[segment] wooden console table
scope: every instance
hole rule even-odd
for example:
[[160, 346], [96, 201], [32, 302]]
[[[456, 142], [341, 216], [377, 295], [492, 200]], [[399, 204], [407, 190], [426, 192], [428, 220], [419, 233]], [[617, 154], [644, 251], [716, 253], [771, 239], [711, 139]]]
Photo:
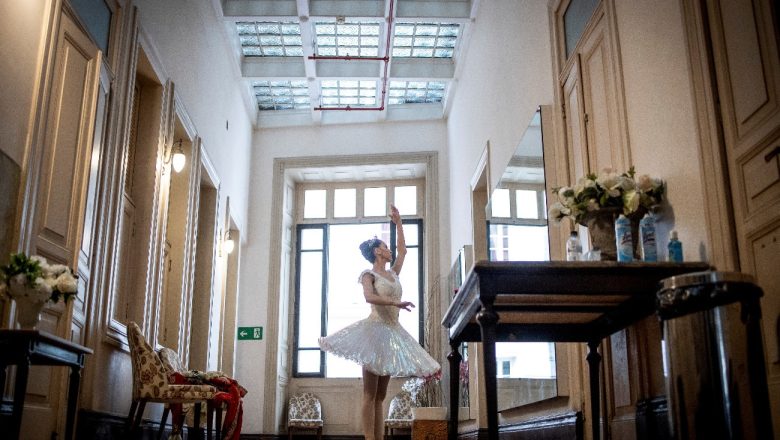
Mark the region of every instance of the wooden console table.
[[[458, 349], [462, 342], [482, 342], [484, 351], [483, 369], [485, 376], [489, 440], [498, 440], [498, 423], [495, 351], [495, 342], [586, 342], [589, 348], [588, 354], [592, 439], [600, 439], [599, 372], [600, 356], [597, 350], [602, 339], [652, 314], [656, 309], [656, 293], [659, 281], [670, 276], [712, 269], [707, 263], [638, 263], [594, 262], [493, 262], [481, 261], [476, 263], [451, 303], [442, 323], [448, 330], [452, 352], [448, 355], [450, 371], [450, 396], [459, 396], [459, 366], [461, 359]], [[457, 439], [458, 401], [450, 398], [449, 440]]]
[[14, 330], [2, 329], [0, 333], [0, 386], [4, 387], [6, 379], [6, 366], [11, 365], [17, 365], [10, 433], [8, 437], [3, 438], [19, 439], [30, 365], [55, 366], [67, 366], [71, 368], [67, 401], [66, 422], [66, 439], [71, 440], [73, 436], [81, 373], [86, 355], [93, 353], [90, 349], [47, 333], [36, 330]]

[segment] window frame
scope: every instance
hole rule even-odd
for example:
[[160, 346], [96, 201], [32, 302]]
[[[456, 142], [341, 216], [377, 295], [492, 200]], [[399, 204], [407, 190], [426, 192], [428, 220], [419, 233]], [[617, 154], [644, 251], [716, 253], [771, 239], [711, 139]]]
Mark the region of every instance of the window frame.
[[[397, 180], [373, 180], [326, 182], [314, 182], [296, 183], [296, 191], [293, 227], [295, 231], [295, 240], [293, 244], [294, 260], [294, 274], [292, 320], [292, 324], [291, 377], [296, 378], [320, 378], [327, 379], [327, 364], [326, 353], [318, 347], [301, 347], [299, 343], [300, 323], [300, 312], [301, 256], [304, 251], [300, 247], [302, 231], [306, 229], [321, 229], [323, 235], [322, 254], [322, 283], [321, 288], [322, 300], [320, 328], [320, 336], [326, 336], [328, 322], [329, 240], [331, 225], [368, 224], [390, 224], [390, 235], [389, 244], [394, 264], [397, 253], [397, 230], [394, 224], [388, 219], [389, 211], [383, 216], [364, 216], [364, 190], [368, 188], [385, 187], [388, 205], [395, 202], [395, 187], [416, 186], [416, 213], [412, 215], [402, 216], [404, 226], [417, 225], [416, 245], [407, 245], [407, 249], [418, 248], [417, 268], [418, 284], [415, 303], [418, 310], [417, 325], [420, 345], [425, 346], [425, 290], [426, 282], [424, 270], [426, 260], [424, 236], [425, 179], [399, 179]], [[334, 217], [335, 189], [356, 188], [356, 212], [354, 217]], [[305, 190], [326, 190], [326, 214], [324, 218], [304, 218]], [[299, 372], [299, 357], [300, 351], [318, 350], [320, 354], [320, 365], [319, 372]], [[407, 272], [411, 267], [405, 265]], [[409, 237], [407, 228], [407, 243]]]

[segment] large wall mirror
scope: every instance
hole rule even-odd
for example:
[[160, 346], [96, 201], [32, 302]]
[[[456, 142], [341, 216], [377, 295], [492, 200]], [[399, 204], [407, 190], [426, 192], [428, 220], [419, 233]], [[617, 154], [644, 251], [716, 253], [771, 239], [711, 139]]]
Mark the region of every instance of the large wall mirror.
[[[536, 112], [519, 142], [494, 191], [486, 208], [489, 260], [494, 261], [550, 261], [550, 250], [547, 218], [542, 127], [548, 120], [547, 108], [541, 106]], [[499, 411], [554, 397], [557, 395], [555, 349], [554, 343], [496, 343], [496, 352], [498, 403]]]

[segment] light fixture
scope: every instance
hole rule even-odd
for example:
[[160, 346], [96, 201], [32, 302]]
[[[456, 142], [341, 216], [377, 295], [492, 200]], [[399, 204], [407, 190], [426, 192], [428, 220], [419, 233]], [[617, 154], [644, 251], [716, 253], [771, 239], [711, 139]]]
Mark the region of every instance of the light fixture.
[[182, 146], [182, 139], [180, 138], [175, 144], [175, 148], [172, 153], [172, 157], [171, 161], [173, 170], [178, 173], [183, 169], [186, 162], [186, 157], [183, 151]]
[[230, 230], [228, 229], [225, 234], [225, 237], [223, 243], [223, 249], [226, 254], [230, 254], [234, 250], [235, 244], [234, 240], [232, 239], [230, 234]]

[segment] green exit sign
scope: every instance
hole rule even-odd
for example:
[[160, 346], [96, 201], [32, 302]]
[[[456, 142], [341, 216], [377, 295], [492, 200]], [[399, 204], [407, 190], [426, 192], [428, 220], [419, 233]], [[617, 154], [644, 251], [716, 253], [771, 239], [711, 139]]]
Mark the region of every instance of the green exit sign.
[[263, 334], [263, 327], [238, 327], [238, 340], [262, 340]]

